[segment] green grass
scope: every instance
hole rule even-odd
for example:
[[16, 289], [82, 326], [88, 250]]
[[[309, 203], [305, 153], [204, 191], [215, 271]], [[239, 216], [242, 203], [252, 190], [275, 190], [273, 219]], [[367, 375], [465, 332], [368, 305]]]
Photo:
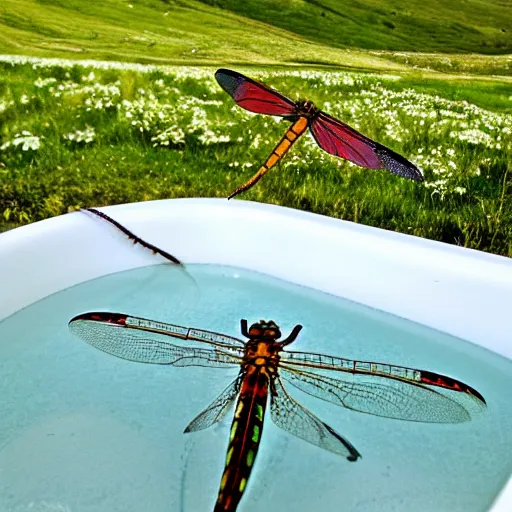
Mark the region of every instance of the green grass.
[[435, 70], [447, 74], [465, 74], [467, 79], [474, 79], [474, 74], [497, 75], [512, 75], [512, 55], [496, 55], [492, 56], [479, 54], [452, 54], [409, 52], [387, 52], [372, 52], [372, 55], [380, 56], [394, 62], [419, 69], [428, 70]]
[[[193, 1], [180, 4], [151, 0], [130, 3], [117, 0], [88, 1], [74, 0], [37, 2], [33, 0], [3, 0], [0, 9], [0, 53], [81, 59], [113, 60], [160, 64], [214, 65], [241, 62], [264, 65], [296, 64], [303, 60], [320, 65], [387, 67], [388, 63], [379, 57], [373, 57], [356, 51], [353, 56], [342, 50], [334, 50], [321, 44], [262, 23]], [[403, 67], [395, 63], [396, 68]]]
[[[127, 70], [92, 70], [80, 67], [15, 65], [0, 63], [0, 156], [0, 229], [6, 229], [83, 207], [174, 197], [225, 197], [254, 173], [288, 126], [267, 116], [251, 115], [237, 107], [213, 80], [213, 69], [196, 70], [181, 68], [143, 73]], [[288, 206], [505, 255], [512, 256], [511, 121], [510, 99], [502, 82], [421, 80], [417, 77], [387, 77], [368, 73], [282, 72], [261, 72], [249, 71], [294, 98], [306, 96], [336, 116], [413, 160], [425, 171], [426, 185], [410, 182], [384, 172], [365, 170], [325, 154], [307, 135], [283, 161], [242, 198]], [[86, 137], [87, 127], [94, 128], [94, 136]]]
[[[362, 0], [342, 3], [338, 0], [244, 0], [210, 0], [211, 5], [195, 1], [179, 2], [159, 0], [89, 0], [3, 0], [0, 4], [0, 53], [62, 58], [112, 60], [160, 64], [286, 66], [370, 69], [375, 70], [405, 70], [415, 66], [442, 71], [510, 75], [512, 67], [510, 56], [503, 55], [512, 52], [512, 6], [500, 0], [459, 0], [427, 2], [416, 0]], [[478, 52], [490, 55], [444, 55], [430, 52]], [[421, 54], [400, 53], [396, 52], [415, 51]]]

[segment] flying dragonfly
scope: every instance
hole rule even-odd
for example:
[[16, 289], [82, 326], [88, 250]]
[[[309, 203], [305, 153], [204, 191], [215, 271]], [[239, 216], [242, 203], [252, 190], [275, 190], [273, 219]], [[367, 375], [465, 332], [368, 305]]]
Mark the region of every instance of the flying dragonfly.
[[[247, 320], [241, 320], [241, 332], [246, 341], [225, 334], [108, 312], [89, 312], [77, 316], [70, 321], [70, 330], [91, 345], [109, 354], [131, 361], [173, 366], [240, 367], [239, 375], [210, 405], [193, 419], [185, 429], [186, 433], [202, 430], [222, 420], [236, 400], [235, 411], [231, 426], [225, 464], [214, 512], [232, 512], [236, 510], [246, 488], [257, 455], [262, 433], [267, 402], [270, 401], [270, 415], [276, 425], [303, 440], [354, 462], [361, 456], [350, 442], [294, 399], [284, 386], [284, 381], [313, 396], [348, 409], [383, 417], [419, 422], [456, 423], [469, 421], [473, 413], [477, 413], [487, 407], [483, 396], [473, 388], [455, 379], [428, 371], [387, 364], [352, 360], [322, 354], [284, 350], [297, 339], [302, 326], [295, 326], [288, 337], [280, 341], [281, 331], [275, 322], [262, 320], [248, 327]], [[181, 346], [168, 342], [172, 338], [197, 342], [202, 346]]]
[[262, 176], [280, 161], [299, 138], [309, 128], [317, 144], [327, 153], [350, 161], [362, 167], [373, 169], [385, 169], [394, 174], [416, 181], [423, 181], [423, 175], [415, 165], [402, 156], [383, 145], [370, 139], [349, 126], [319, 109], [311, 102], [307, 100], [295, 102], [265, 85], [232, 70], [219, 68], [215, 74], [216, 81], [234, 100], [240, 107], [254, 113], [283, 117], [293, 123], [267, 159], [252, 178], [236, 189], [228, 198], [229, 199], [250, 188], [260, 180]]

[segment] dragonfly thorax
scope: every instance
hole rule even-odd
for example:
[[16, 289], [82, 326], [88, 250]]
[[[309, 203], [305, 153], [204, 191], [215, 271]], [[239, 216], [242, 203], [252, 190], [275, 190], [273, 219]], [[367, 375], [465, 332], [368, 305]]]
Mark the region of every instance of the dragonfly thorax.
[[302, 100], [297, 102], [296, 110], [298, 115], [308, 117], [310, 118], [316, 116], [316, 115], [318, 111], [317, 107], [310, 101], [308, 100]]
[[245, 365], [249, 365], [259, 367], [265, 367], [268, 369], [274, 369], [279, 363], [279, 353], [282, 349], [281, 345], [272, 341], [263, 339], [252, 339], [247, 342], [245, 349], [244, 360]]

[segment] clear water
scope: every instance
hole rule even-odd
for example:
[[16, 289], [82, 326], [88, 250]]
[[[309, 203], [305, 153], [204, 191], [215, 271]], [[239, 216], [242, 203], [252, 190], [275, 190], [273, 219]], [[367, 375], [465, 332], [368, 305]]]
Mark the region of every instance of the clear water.
[[461, 511], [485, 511], [512, 472], [512, 362], [463, 341], [371, 309], [261, 275], [227, 267], [189, 266], [193, 280], [169, 265], [159, 265], [107, 276], [57, 293], [0, 322], [0, 510], [7, 512], [116, 512], [211, 511], [216, 498], [225, 457], [231, 414], [224, 422], [205, 431], [185, 435], [182, 430], [194, 416], [210, 403], [236, 375], [238, 370], [162, 367], [128, 362], [100, 352], [74, 336], [68, 331], [68, 321], [81, 312], [100, 310], [115, 311], [239, 336], [239, 320], [246, 317], [250, 323], [261, 318], [276, 320], [285, 336], [297, 322], [305, 325], [292, 350], [320, 352], [356, 359], [380, 361], [430, 370], [457, 378], [481, 391], [489, 407], [472, 422], [454, 425], [420, 424], [375, 417], [346, 410], [291, 389], [297, 399], [354, 444], [363, 457], [356, 464], [297, 439], [273, 425], [268, 415], [259, 454], [249, 485], [239, 508], [240, 512], [262, 511]]

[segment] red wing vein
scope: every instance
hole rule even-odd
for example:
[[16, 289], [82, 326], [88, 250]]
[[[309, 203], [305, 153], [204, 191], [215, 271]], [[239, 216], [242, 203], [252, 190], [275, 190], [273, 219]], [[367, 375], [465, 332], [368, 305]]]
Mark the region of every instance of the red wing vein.
[[123, 359], [137, 362], [181, 366], [209, 366], [213, 367], [239, 365], [242, 359], [229, 346], [210, 349], [180, 346], [169, 343], [165, 335], [152, 332], [138, 331], [134, 329], [129, 329], [120, 325], [85, 319], [76, 319], [71, 321], [69, 325], [71, 332], [99, 350]]
[[[321, 125], [322, 127], [332, 135], [332, 137], [340, 141], [343, 145], [347, 146], [352, 152], [356, 153], [359, 158], [354, 157], [348, 159], [355, 162], [355, 163], [360, 162], [364, 162], [366, 165], [366, 160], [362, 153], [358, 150], [346, 140], [342, 139], [338, 134], [331, 129], [327, 123]], [[338, 149], [336, 146], [335, 149], [338, 153]], [[363, 143], [367, 141], [362, 140]], [[342, 156], [339, 153], [338, 156]]]
[[413, 421], [439, 423], [456, 423], [468, 421], [472, 418], [467, 410], [476, 409], [473, 398], [465, 393], [458, 393], [441, 388], [437, 389], [432, 389], [420, 384], [393, 379], [382, 376], [346, 373], [335, 378], [321, 374], [291, 368], [281, 364], [280, 369], [282, 377], [300, 390], [321, 399], [343, 407], [361, 412], [383, 417]]

